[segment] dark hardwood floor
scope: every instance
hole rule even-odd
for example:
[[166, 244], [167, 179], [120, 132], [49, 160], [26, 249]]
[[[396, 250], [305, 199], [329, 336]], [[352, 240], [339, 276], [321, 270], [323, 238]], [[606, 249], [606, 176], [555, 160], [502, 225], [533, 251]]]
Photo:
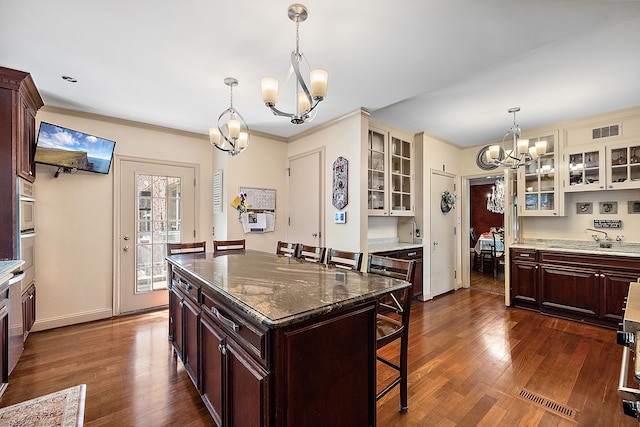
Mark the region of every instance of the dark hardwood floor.
[[[615, 343], [615, 331], [549, 317], [525, 310], [505, 307], [502, 295], [473, 289], [453, 291], [426, 303], [414, 302], [410, 327], [409, 370], [409, 413], [400, 414], [397, 388], [378, 403], [378, 426], [518, 426], [637, 426], [638, 422], [622, 414], [621, 402], [616, 393], [622, 348]], [[0, 406], [5, 406], [78, 384], [87, 383], [85, 426], [212, 426], [212, 421], [182, 366], [173, 356], [167, 337], [167, 311], [158, 311], [34, 333], [28, 337], [23, 355], [10, 378], [10, 384], [0, 401]], [[536, 396], [551, 403], [550, 409], [532, 401]], [[385, 376], [385, 367], [379, 367], [378, 377]], [[387, 351], [395, 350], [391, 344]]]

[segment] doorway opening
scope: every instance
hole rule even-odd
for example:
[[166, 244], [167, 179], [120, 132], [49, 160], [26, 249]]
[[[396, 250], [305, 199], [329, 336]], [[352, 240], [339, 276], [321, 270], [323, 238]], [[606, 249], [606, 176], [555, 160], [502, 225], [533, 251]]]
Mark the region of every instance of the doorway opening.
[[469, 287], [503, 295], [505, 294], [505, 287], [504, 246], [493, 233], [504, 229], [504, 213], [496, 212], [489, 209], [488, 201], [496, 192], [496, 181], [504, 179], [503, 175], [495, 175], [469, 179], [468, 194], [468, 214], [469, 246], [468, 250], [469, 266]]

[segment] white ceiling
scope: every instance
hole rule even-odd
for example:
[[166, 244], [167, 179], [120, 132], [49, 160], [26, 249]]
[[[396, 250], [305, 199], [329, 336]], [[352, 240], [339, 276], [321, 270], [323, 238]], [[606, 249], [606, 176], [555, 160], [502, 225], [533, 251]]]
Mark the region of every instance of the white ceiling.
[[[270, 75], [283, 79], [287, 70], [290, 53], [295, 48], [295, 24], [286, 17], [291, 0], [252, 1], [156, 0], [1, 0], [0, 15], [0, 65], [31, 72], [46, 105], [116, 117], [204, 134], [229, 104], [229, 89], [222, 80], [230, 75], [240, 81], [234, 92], [234, 104], [252, 129], [286, 138], [364, 107], [377, 120], [414, 132], [424, 131], [464, 147], [500, 140], [513, 121], [508, 109], [519, 105], [518, 124], [524, 129], [640, 105], [640, 1], [534, 0], [304, 0], [310, 17], [300, 25], [300, 47], [312, 68], [325, 68], [329, 73], [328, 94], [312, 124], [293, 125], [285, 118], [273, 116], [262, 104], [259, 78]], [[63, 81], [63, 74], [77, 78], [77, 84]], [[294, 96], [284, 93], [280, 97], [282, 103]]]

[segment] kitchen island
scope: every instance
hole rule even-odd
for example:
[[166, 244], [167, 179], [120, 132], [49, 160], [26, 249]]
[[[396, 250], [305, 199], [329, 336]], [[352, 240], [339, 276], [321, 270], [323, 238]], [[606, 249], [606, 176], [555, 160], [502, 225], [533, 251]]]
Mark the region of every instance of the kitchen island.
[[171, 278], [169, 335], [174, 347], [217, 425], [255, 426], [374, 426], [376, 409], [375, 315], [377, 297], [411, 285], [406, 281], [351, 271], [263, 252], [248, 250], [220, 255], [176, 255], [167, 257]]

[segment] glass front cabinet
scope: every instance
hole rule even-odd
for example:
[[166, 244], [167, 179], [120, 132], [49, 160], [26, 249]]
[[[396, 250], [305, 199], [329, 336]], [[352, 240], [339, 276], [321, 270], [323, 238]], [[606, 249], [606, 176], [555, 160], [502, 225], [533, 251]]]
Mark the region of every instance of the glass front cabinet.
[[414, 144], [411, 136], [392, 130], [388, 130], [383, 127], [369, 126], [367, 145], [368, 165], [368, 185], [367, 189], [368, 207], [368, 215], [373, 216], [413, 216], [415, 212], [414, 201], [414, 172], [413, 168]]
[[640, 141], [633, 143], [628, 142], [606, 145], [585, 147], [567, 148], [564, 156], [565, 166], [565, 173], [563, 184], [565, 192], [588, 191], [596, 191], [610, 189], [629, 189], [640, 188]]
[[564, 214], [562, 194], [559, 190], [559, 180], [557, 171], [558, 159], [558, 131], [537, 137], [529, 137], [530, 144], [539, 141], [547, 140], [547, 148], [546, 153], [540, 156], [528, 165], [519, 169], [518, 184], [518, 194], [523, 196], [518, 207], [518, 214], [524, 216], [560, 216]]

